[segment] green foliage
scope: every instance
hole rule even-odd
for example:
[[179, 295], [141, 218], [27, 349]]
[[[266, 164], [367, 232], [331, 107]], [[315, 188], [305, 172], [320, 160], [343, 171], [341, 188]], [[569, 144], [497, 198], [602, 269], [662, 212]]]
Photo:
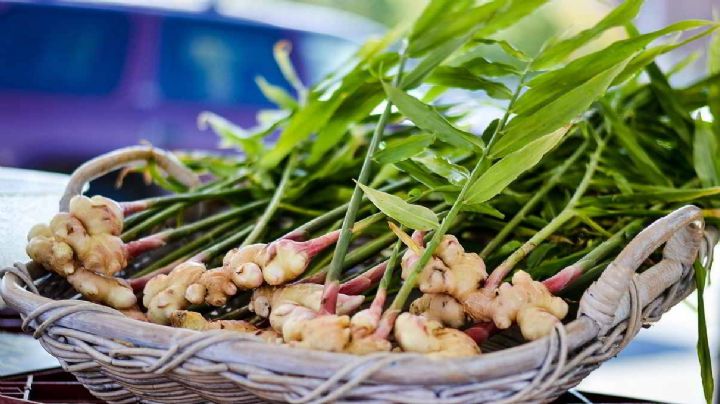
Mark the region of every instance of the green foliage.
[[359, 183], [358, 184], [370, 201], [387, 216], [396, 220], [406, 227], [418, 230], [429, 230], [436, 229], [439, 225], [438, 218], [432, 210], [420, 205], [416, 205], [406, 202], [400, 197], [371, 188]]
[[420, 133], [416, 135], [410, 136], [400, 139], [393, 139], [387, 142], [384, 149], [374, 155], [374, 160], [381, 164], [389, 164], [399, 162], [415, 156], [421, 153], [434, 143], [435, 139], [435, 134]]
[[546, 135], [530, 142], [518, 150], [508, 154], [503, 158], [489, 168], [477, 181], [470, 185], [467, 198], [463, 202], [469, 204], [474, 204], [486, 202], [501, 192], [511, 183], [522, 174], [537, 164], [544, 155], [559, 143], [567, 132], [568, 128], [562, 128], [550, 134]]
[[[555, 94], [556, 98], [548, 99], [543, 91], [547, 88], [546, 86], [530, 88], [521, 99], [543, 98], [550, 102], [531, 111], [524, 110], [516, 111], [517, 115], [513, 118], [502, 132], [502, 136], [491, 151], [494, 156], [501, 157], [524, 147], [531, 142], [569, 123], [579, 115], [587, 110], [593, 102], [603, 95], [614, 78], [622, 71], [629, 59], [625, 59], [618, 64], [598, 74], [586, 81], [577, 82], [570, 91], [563, 94]], [[555, 75], [555, 71], [540, 76]], [[569, 83], [573, 81], [566, 78], [564, 82]]]
[[[627, 0], [596, 25], [544, 48], [534, 59], [503, 39], [501, 33], [544, 4], [546, 0], [432, 0], [414, 24], [400, 25], [381, 38], [370, 41], [337, 70], [312, 87], [304, 87], [289, 61], [289, 46], [283, 42], [274, 49], [281, 71], [298, 95], [258, 78], [259, 89], [279, 108], [256, 128], [245, 130], [212, 113], [204, 113], [198, 121], [218, 133], [224, 144], [243, 150], [245, 158], [191, 155], [182, 157], [194, 170], [243, 179], [233, 183], [257, 200], [270, 197], [281, 182], [284, 187], [278, 209], [264, 216], [263, 242], [275, 239], [310, 219], [322, 222], [312, 232], [349, 228], [356, 216], [341, 222], [352, 197], [357, 203], [358, 220], [386, 215], [409, 229], [432, 230], [429, 237], [450, 233], [458, 236], [469, 251], [478, 251], [491, 239], [490, 248], [482, 254], [493, 268], [530, 240], [538, 246], [516, 262], [537, 278], [550, 277], [565, 266], [580, 263], [588, 267], [576, 286], [590, 284], [632, 235], [627, 229], [633, 224], [635, 232], [660, 216], [688, 202], [701, 206], [711, 220], [718, 220], [717, 201], [720, 196], [719, 130], [720, 58], [717, 24], [706, 21], [682, 21], [648, 34], [635, 33], [630, 23], [640, 10], [641, 0]], [[714, 32], [708, 76], [686, 88], [676, 89], [654, 62], [657, 57]], [[363, 258], [365, 266], [387, 256], [392, 237], [382, 222], [364, 228], [359, 240], [337, 250], [339, 269], [355, 274], [341, 263], [360, 255], [365, 244], [378, 249]], [[632, 36], [569, 62], [575, 52], [610, 28], [625, 26]], [[712, 390], [707, 343], [702, 334], [698, 346], [706, 393]], [[482, 109], [484, 129], [472, 114], [478, 105], [501, 108], [502, 118]], [[697, 109], [710, 109], [715, 125], [697, 117]], [[607, 144], [602, 154], [591, 154], [590, 144]], [[364, 160], [363, 184], [352, 187]], [[281, 168], [290, 154], [298, 166]], [[280, 136], [270, 146], [263, 142], [278, 131]], [[655, 44], [671, 33], [677, 35], [671, 41]], [[650, 82], [637, 79], [644, 70]], [[391, 284], [401, 283], [397, 274]], [[402, 301], [407, 285], [398, 295]], [[329, 219], [319, 212], [333, 213]]]
[[694, 265], [698, 302], [697, 306], [698, 320], [698, 334], [697, 351], [701, 369], [701, 377], [705, 399], [708, 404], [712, 403], [713, 397], [714, 383], [712, 365], [712, 355], [709, 344], [705, 314], [704, 291], [707, 280], [707, 269], [697, 260]]
[[607, 30], [613, 27], [622, 26], [632, 21], [639, 11], [643, 3], [643, 0], [627, 0], [614, 9], [594, 26], [582, 31], [574, 36], [559, 42], [548, 48], [544, 51], [533, 61], [531, 65], [533, 69], [544, 69], [560, 63], [565, 59], [573, 52], [589, 42]]
[[439, 140], [458, 147], [484, 147], [482, 140], [472, 134], [460, 130], [456, 128], [451, 124], [439, 113], [434, 109], [399, 89], [388, 85], [383, 85], [389, 100], [409, 119], [421, 129], [436, 135]]

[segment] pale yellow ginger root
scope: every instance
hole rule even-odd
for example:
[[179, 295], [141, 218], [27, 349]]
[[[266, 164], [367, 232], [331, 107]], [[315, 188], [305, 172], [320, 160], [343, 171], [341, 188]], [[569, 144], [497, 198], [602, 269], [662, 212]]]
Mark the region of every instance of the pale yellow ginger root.
[[466, 314], [463, 305], [452, 296], [447, 294], [433, 294], [427, 293], [422, 296], [411, 303], [409, 311], [411, 314], [422, 315], [431, 320], [440, 322], [442, 325], [454, 328], [461, 328], [466, 322]]
[[282, 287], [262, 287], [255, 290], [250, 303], [250, 310], [260, 316], [269, 318], [270, 326], [282, 335], [284, 341], [293, 345], [312, 349], [338, 352], [343, 351], [350, 341], [350, 317], [346, 315], [356, 310], [364, 302], [364, 296], [351, 296], [339, 293], [337, 304], [337, 315], [319, 314], [323, 289], [323, 285], [313, 284], [295, 284]]
[[375, 352], [389, 352], [392, 347], [391, 343], [385, 338], [375, 334], [380, 322], [382, 313], [381, 306], [379, 309], [371, 307], [360, 311], [354, 314], [350, 320], [350, 330], [351, 336], [349, 344], [345, 348], [345, 352], [361, 355], [369, 354]]
[[71, 247], [66, 243], [55, 239], [49, 227], [43, 224], [38, 224], [31, 229], [28, 235], [28, 243], [26, 250], [28, 256], [48, 270], [51, 270], [61, 276], [65, 277], [75, 271], [74, 253]]
[[188, 288], [187, 296], [193, 304], [200, 304], [204, 302], [213, 306], [222, 306], [227, 302], [227, 298], [234, 295], [240, 290], [248, 290], [261, 286], [263, 281], [262, 273], [257, 263], [247, 261], [253, 259], [262, 248], [261, 243], [241, 248], [234, 249], [227, 253], [223, 260], [223, 266], [206, 271], [199, 279]]
[[127, 309], [133, 307], [137, 301], [132, 289], [125, 280], [120, 279], [95, 273], [79, 267], [65, 279], [80, 293], [91, 301], [104, 304], [119, 309]]
[[69, 209], [70, 214], [79, 219], [82, 223], [89, 234], [94, 235], [101, 234], [120, 235], [122, 231], [124, 215], [122, 209], [118, 203], [108, 198], [98, 195], [89, 198], [82, 196], [78, 196], [74, 197], [70, 200]]
[[394, 333], [396, 340], [403, 351], [423, 353], [436, 358], [462, 357], [480, 354], [480, 349], [474, 341], [466, 334], [454, 328], [445, 328], [438, 322], [423, 316], [419, 316], [408, 313], [401, 313], [395, 321]]
[[446, 235], [436, 250], [434, 254], [442, 260], [451, 270], [453, 276], [446, 292], [459, 300], [463, 300], [466, 295], [478, 289], [483, 281], [487, 278], [487, 274], [485, 264], [482, 258], [476, 253], [467, 253], [454, 235]]
[[[430, 260], [423, 269], [418, 279], [418, 288], [425, 293], [443, 293], [451, 295], [461, 301], [470, 293], [478, 289], [483, 280], [487, 277], [484, 261], [476, 253], [466, 253], [455, 236], [446, 234]], [[423, 253], [422, 247], [416, 250], [409, 248], [403, 256], [401, 263], [403, 280], [407, 278], [415, 263]]]
[[99, 274], [112, 275], [124, 268], [127, 264], [127, 253], [123, 242], [118, 236], [122, 230], [122, 210], [116, 202], [101, 196], [87, 197], [80, 195], [71, 198], [69, 213], [58, 213], [51, 221], [49, 226], [35, 226], [28, 235], [29, 241], [26, 251], [33, 260], [40, 263], [47, 269], [57, 273], [62, 276], [66, 276], [73, 272], [75, 267], [81, 267]]
[[333, 352], [343, 352], [350, 341], [350, 317], [346, 315], [318, 315], [314, 313], [314, 317], [310, 317], [310, 314], [304, 311], [295, 310], [283, 327], [283, 339], [291, 345], [315, 350], [319, 350]]
[[233, 282], [239, 287], [247, 289], [255, 288], [261, 286], [263, 281], [263, 276], [261, 268], [259, 265], [259, 255], [266, 245], [264, 244], [255, 244], [230, 250], [223, 259], [223, 267], [227, 271], [233, 274]]
[[188, 290], [189, 286], [195, 283], [205, 271], [205, 267], [203, 264], [194, 262], [186, 262], [177, 266], [168, 275], [162, 274], [154, 277], [147, 283], [144, 289], [143, 304], [147, 309], [148, 318], [153, 322], [160, 324], [168, 324], [170, 316], [173, 312], [187, 308], [191, 301], [198, 301], [198, 296], [192, 294], [193, 290]]
[[169, 320], [172, 326], [178, 328], [185, 328], [199, 331], [214, 330], [219, 329], [255, 335], [267, 342], [276, 343], [281, 343], [282, 339], [278, 333], [272, 330], [265, 329], [261, 329], [246, 321], [240, 320], [214, 320], [210, 321], [206, 319], [199, 313], [191, 311], [179, 310], [171, 314]]
[[[320, 308], [323, 289], [323, 285], [306, 283], [308, 284], [295, 284], [282, 287], [262, 287], [254, 290], [250, 305], [250, 310], [262, 317], [270, 317], [272, 312], [282, 304], [289, 303], [293, 303], [307, 308], [313, 311], [318, 312]], [[364, 296], [355, 296], [339, 294], [336, 308], [337, 314], [349, 314], [358, 308], [364, 302]]]
[[541, 338], [550, 332], [555, 324], [566, 316], [568, 309], [568, 305], [562, 298], [553, 296], [541, 282], [533, 281], [529, 274], [523, 271], [517, 271], [512, 278], [512, 284], [504, 283], [495, 291], [481, 290], [469, 295], [464, 304], [467, 313], [476, 321], [493, 321], [498, 328], [505, 329], [511, 326], [513, 322], [517, 322], [524, 337], [529, 340]]
[[318, 312], [295, 303], [283, 303], [273, 309], [273, 316], [270, 317], [270, 324], [273, 329], [281, 334], [285, 342], [296, 341], [300, 341], [302, 338], [304, 323], [318, 316]]
[[265, 282], [270, 285], [281, 285], [295, 279], [304, 272], [309, 262], [310, 258], [306, 252], [298, 250], [295, 246], [296, 243], [290, 240], [281, 239], [271, 244], [261, 251], [259, 258], [262, 268], [262, 272]]

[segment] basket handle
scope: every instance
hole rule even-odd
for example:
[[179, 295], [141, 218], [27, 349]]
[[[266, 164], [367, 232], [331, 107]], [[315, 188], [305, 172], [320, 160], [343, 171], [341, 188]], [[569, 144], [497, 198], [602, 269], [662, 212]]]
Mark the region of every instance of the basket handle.
[[173, 155], [167, 151], [149, 146], [133, 146], [114, 150], [96, 157], [84, 163], [73, 172], [67, 185], [63, 196], [60, 201], [59, 210], [64, 213], [68, 210], [70, 198], [82, 193], [83, 188], [89, 181], [115, 170], [136, 162], [153, 161], [169, 175], [188, 187], [195, 187], [201, 182], [196, 174], [186, 167]]
[[670, 260], [679, 263], [684, 270], [691, 268], [700, 247], [703, 237], [704, 222], [701, 210], [695, 206], [687, 205], [654, 222], [633, 238], [601, 275], [586, 291], [581, 298], [579, 306], [578, 317], [585, 315], [597, 323], [603, 335], [612, 325], [623, 296], [630, 286], [635, 272], [649, 256], [663, 244], [666, 243], [663, 252], [663, 261]]

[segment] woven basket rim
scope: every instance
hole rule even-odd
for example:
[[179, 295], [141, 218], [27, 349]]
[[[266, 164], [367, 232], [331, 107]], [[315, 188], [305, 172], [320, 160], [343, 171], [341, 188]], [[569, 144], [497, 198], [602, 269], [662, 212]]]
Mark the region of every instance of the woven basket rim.
[[[634, 278], [634, 271], [653, 251], [673, 237], [694, 225], [702, 230], [702, 216], [699, 209], [693, 206], [686, 206], [655, 222], [633, 239], [581, 298], [578, 318], [565, 325], [568, 349], [572, 351], [599, 337], [610, 327], [629, 318], [629, 304], [626, 298], [630, 282], [635, 282], [642, 298], [640, 307], [644, 307], [681, 279], [658, 279], [639, 276]], [[372, 355], [373, 359], [392, 355], [391, 365], [378, 370], [368, 377], [368, 382], [406, 384], [452, 384], [473, 382], [506, 376], [536, 369], [545, 359], [551, 337], [541, 339], [498, 351], [467, 358], [435, 359], [413, 353], [385, 353]], [[367, 357], [341, 353], [322, 352], [266, 343], [253, 337], [236, 335], [233, 340], [207, 346], [194, 354], [198, 357], [215, 362], [245, 365], [287, 374], [328, 378], [342, 368]], [[55, 325], [78, 330], [111, 340], [128, 342], [138, 347], [170, 349], [180, 341], [209, 333], [146, 323], [122, 316], [92, 311], [94, 307], [103, 307], [90, 302], [82, 304], [86, 309], [55, 319]], [[8, 272], [0, 284], [0, 294], [7, 303], [25, 316], [54, 301], [24, 289], [20, 277]], [[54, 309], [37, 318], [42, 321], [53, 315]], [[227, 335], [228, 331], [218, 331], [213, 333]]]

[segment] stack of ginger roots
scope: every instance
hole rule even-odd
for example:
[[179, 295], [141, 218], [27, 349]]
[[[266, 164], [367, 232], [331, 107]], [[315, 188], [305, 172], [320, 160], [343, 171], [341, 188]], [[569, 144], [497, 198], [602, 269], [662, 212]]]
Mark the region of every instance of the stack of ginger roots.
[[[220, 267], [208, 268], [202, 263], [191, 260], [175, 266], [166, 274], [160, 273], [151, 278], [137, 296], [128, 282], [114, 276], [125, 267], [138, 248], [119, 239], [123, 224], [123, 210], [116, 201], [100, 196], [76, 196], [71, 201], [68, 212], [57, 214], [48, 225], [39, 224], [30, 231], [27, 253], [36, 262], [65, 279], [86, 299], [113, 307], [134, 318], [155, 323], [203, 331], [215, 329], [252, 334], [270, 343], [327, 351], [361, 354], [383, 351], [398, 351], [422, 353], [434, 357], [460, 357], [480, 354], [478, 337], [462, 330], [479, 325], [490, 331], [507, 329], [515, 323], [526, 340], [534, 340], [549, 334], [568, 312], [568, 304], [523, 271], [515, 271], [510, 282], [485, 286], [488, 276], [483, 259], [478, 254], [466, 251], [455, 236], [447, 234], [419, 276], [417, 286], [422, 295], [410, 304], [408, 312], [383, 313], [386, 290], [379, 290], [368, 308], [364, 294], [356, 288], [346, 294], [341, 287], [336, 296], [336, 310], [332, 315], [323, 309], [323, 285], [300, 279], [312, 258], [313, 240], [302, 242], [285, 237], [268, 244], [252, 244], [228, 251]], [[204, 305], [220, 307], [240, 291], [252, 291], [248, 309], [263, 321], [226, 320], [209, 320], [191, 308]], [[423, 251], [422, 233], [416, 231], [400, 261], [403, 280]], [[324, 236], [323, 246], [333, 243], [337, 237]], [[388, 270], [383, 264], [374, 269]]]

